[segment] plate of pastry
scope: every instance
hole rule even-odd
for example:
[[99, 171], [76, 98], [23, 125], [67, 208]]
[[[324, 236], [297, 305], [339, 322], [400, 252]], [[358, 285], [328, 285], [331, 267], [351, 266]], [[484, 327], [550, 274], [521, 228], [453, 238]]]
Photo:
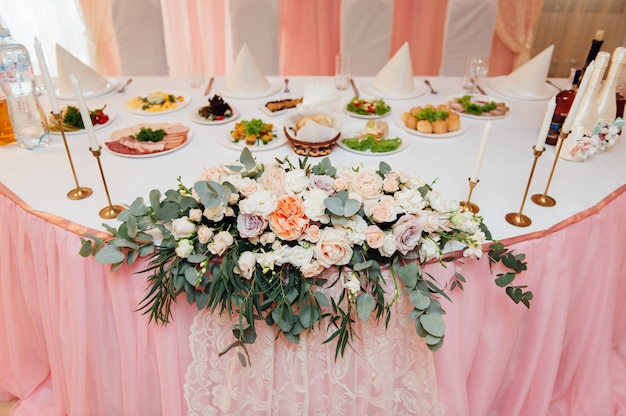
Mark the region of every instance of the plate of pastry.
[[396, 124], [408, 133], [419, 136], [431, 138], [446, 138], [458, 136], [467, 131], [468, 126], [462, 123], [459, 113], [452, 111], [448, 105], [444, 104], [436, 106], [430, 105], [422, 106], [416, 106], [401, 114], [396, 120]]

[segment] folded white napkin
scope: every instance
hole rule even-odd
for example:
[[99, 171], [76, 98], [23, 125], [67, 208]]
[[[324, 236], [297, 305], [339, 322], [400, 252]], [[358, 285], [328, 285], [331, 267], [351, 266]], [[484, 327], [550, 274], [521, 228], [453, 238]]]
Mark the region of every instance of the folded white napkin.
[[253, 97], [264, 93], [271, 88], [271, 84], [262, 71], [258, 63], [249, 50], [248, 45], [244, 43], [226, 80], [226, 87], [232, 92], [247, 97]]
[[404, 96], [412, 93], [416, 90], [410, 53], [409, 45], [406, 41], [402, 46], [377, 74], [372, 82], [372, 86], [383, 93], [393, 96]]
[[554, 48], [553, 44], [527, 62], [516, 69], [507, 76], [501, 79], [500, 86], [506, 90], [522, 97], [533, 98], [545, 97], [547, 86], [546, 81]]
[[107, 89], [110, 85], [108, 80], [93, 69], [82, 62], [61, 46], [56, 43], [56, 54], [58, 70], [59, 96], [64, 97], [74, 97], [75, 93], [70, 78], [70, 74], [74, 74], [80, 83], [81, 89], [84, 95], [94, 95]]
[[297, 106], [297, 110], [302, 113], [336, 111], [341, 100], [341, 96], [332, 85], [317, 83], [306, 83], [304, 89], [302, 103]]

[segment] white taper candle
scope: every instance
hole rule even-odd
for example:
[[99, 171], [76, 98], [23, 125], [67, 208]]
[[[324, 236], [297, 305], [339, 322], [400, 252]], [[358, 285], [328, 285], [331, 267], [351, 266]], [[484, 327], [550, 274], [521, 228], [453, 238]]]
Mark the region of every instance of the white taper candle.
[[554, 98], [548, 103], [547, 107], [541, 127], [539, 132], [535, 146], [535, 150], [539, 151], [543, 150], [545, 142], [550, 125], [556, 106], [556, 97], [552, 97]]
[[78, 80], [72, 72], [69, 77], [72, 83], [75, 92], [76, 98], [83, 122], [89, 139], [90, 145], [91, 150], [98, 150], [100, 146], [97, 140], [89, 112], [88, 108], [86, 105], [82, 91]]
[[38, 38], [35, 38], [35, 48], [36, 54], [39, 64], [46, 89], [47, 94], [50, 102], [52, 112], [56, 114], [60, 113], [60, 109], [49, 72], [45, 57], [42, 50], [41, 43]]
[[474, 182], [478, 181], [479, 174], [484, 156], [488, 139], [490, 135], [491, 125], [490, 119], [485, 125], [475, 162], [473, 172], [470, 178], [471, 181]]

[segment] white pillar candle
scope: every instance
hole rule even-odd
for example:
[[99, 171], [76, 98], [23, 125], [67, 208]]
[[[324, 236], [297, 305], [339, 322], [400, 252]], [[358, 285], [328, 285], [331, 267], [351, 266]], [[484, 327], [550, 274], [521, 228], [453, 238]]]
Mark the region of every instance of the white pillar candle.
[[41, 47], [41, 43], [38, 38], [35, 38], [35, 47], [37, 58], [39, 63], [47, 93], [51, 106], [52, 112], [55, 114], [59, 114], [60, 110], [56, 95], [55, 94], [54, 87], [51, 79], [46, 61]]
[[535, 145], [535, 150], [539, 151], [543, 150], [548, 131], [549, 129], [556, 105], [556, 97], [554, 97], [548, 104], [544, 118], [538, 135], [537, 141]]
[[588, 85], [590, 81], [594, 66], [594, 61], [592, 61], [587, 67], [583, 76], [580, 86], [577, 91], [572, 105], [564, 122], [561, 129], [563, 133], [567, 134], [569, 133], [577, 112], [580, 106]]
[[83, 122], [89, 139], [91, 151], [92, 149], [94, 151], [99, 149], [100, 147], [98, 143], [88, 109], [85, 102], [80, 85], [78, 80], [72, 72], [70, 78], [75, 92], [76, 98]]
[[478, 180], [480, 170], [484, 156], [488, 139], [490, 134], [491, 126], [491, 121], [488, 121], [485, 126], [479, 147], [474, 166], [473, 172], [470, 178], [471, 182], [477, 182]]

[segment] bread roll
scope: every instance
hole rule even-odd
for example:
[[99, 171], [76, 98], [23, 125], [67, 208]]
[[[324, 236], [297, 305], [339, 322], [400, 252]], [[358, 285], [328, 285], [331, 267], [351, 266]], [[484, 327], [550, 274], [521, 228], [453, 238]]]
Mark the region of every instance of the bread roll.
[[417, 124], [417, 130], [423, 133], [433, 133], [433, 128], [431, 123], [427, 120], [419, 120]]
[[405, 126], [411, 129], [416, 130], [417, 128], [417, 119], [411, 114], [412, 113], [406, 112], [402, 114], [402, 120], [405, 124]]
[[446, 122], [443, 120], [437, 120], [432, 123], [432, 125], [433, 133], [438, 134], [446, 133], [448, 130]]

